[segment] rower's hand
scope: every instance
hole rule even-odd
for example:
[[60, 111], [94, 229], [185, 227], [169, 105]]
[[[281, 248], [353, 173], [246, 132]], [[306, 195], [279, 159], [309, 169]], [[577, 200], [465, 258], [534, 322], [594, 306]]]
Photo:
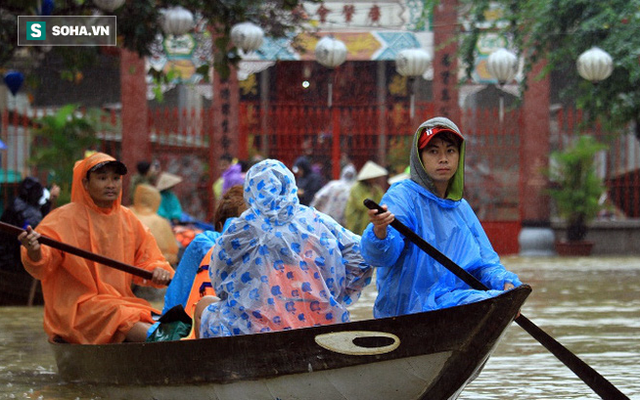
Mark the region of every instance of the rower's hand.
[[[504, 291], [510, 290], [515, 288], [515, 287], [512, 283], [508, 282], [507, 281], [504, 285]], [[518, 313], [517, 313], [515, 318], [517, 318], [521, 315], [520, 310], [518, 310]]]
[[41, 257], [41, 247], [39, 241], [41, 236], [38, 232], [34, 231], [30, 225], [28, 225], [25, 232], [22, 232], [18, 237], [18, 239], [23, 246], [27, 249], [27, 253], [30, 259], [34, 261], [40, 261]]
[[172, 276], [172, 274], [163, 268], [158, 267], [153, 270], [152, 277], [152, 282], [159, 285], [168, 285], [171, 280]]
[[373, 230], [377, 238], [381, 239], [385, 239], [387, 235], [387, 227], [393, 222], [395, 218], [394, 214], [390, 213], [386, 205], [381, 205], [385, 212], [378, 213], [378, 210], [374, 209], [369, 209], [368, 214], [370, 221], [374, 226]]

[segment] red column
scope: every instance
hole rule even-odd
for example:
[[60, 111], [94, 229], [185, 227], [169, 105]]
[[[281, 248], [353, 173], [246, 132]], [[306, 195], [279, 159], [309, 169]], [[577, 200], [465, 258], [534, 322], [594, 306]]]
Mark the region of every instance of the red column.
[[341, 168], [340, 164], [341, 152], [340, 111], [340, 107], [331, 107], [332, 129], [332, 136], [333, 134], [332, 143], [332, 179], [337, 180], [340, 176]]
[[457, 58], [457, 47], [456, 32], [458, 24], [457, 16], [458, 0], [442, 0], [435, 4], [433, 18], [434, 44], [435, 51], [433, 65], [434, 70], [433, 85], [433, 95], [435, 106], [435, 116], [444, 116], [459, 124], [460, 120], [460, 111], [458, 103], [457, 78], [458, 67]]
[[542, 62], [534, 66], [528, 77], [528, 90], [524, 93], [523, 112], [522, 116], [523, 127], [520, 137], [520, 201], [522, 225], [536, 227], [549, 227], [550, 215], [549, 196], [544, 193], [547, 187], [547, 179], [543, 173], [543, 169], [547, 167], [550, 149], [550, 118], [549, 113], [550, 101], [549, 97], [550, 85], [548, 76], [540, 81], [537, 77], [545, 66]]
[[[220, 149], [216, 161], [222, 154], [227, 153], [235, 157], [239, 157], [239, 126], [238, 122], [239, 118], [239, 88], [236, 69], [232, 67], [230, 75], [227, 79], [221, 79], [220, 74], [214, 71], [213, 78], [213, 98], [212, 102], [213, 116], [214, 139]], [[246, 147], [246, 143], [241, 144]]]
[[249, 155], [248, 150], [248, 143], [249, 135], [248, 130], [249, 118], [252, 118], [249, 115], [249, 109], [245, 103], [239, 103], [238, 124], [238, 139], [239, 143], [238, 152], [238, 158], [241, 160], [248, 160]]
[[120, 59], [121, 66], [120, 71], [122, 113], [122, 142], [120, 159], [127, 167], [130, 173], [124, 178], [123, 191], [123, 202], [128, 205], [130, 196], [128, 192], [129, 184], [129, 177], [135, 172], [137, 162], [144, 160], [151, 161], [151, 145], [149, 141], [148, 123], [147, 88], [146, 80], [145, 61], [135, 53], [122, 49]]

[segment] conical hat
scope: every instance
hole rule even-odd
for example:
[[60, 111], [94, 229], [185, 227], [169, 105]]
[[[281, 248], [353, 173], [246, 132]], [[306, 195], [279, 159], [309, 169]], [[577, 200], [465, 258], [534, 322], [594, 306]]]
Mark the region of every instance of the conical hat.
[[362, 168], [358, 174], [357, 179], [359, 181], [382, 177], [388, 175], [388, 171], [384, 168], [372, 161], [367, 161]]
[[179, 183], [183, 180], [180, 176], [166, 172], [162, 172], [160, 175], [156, 184], [156, 188], [161, 191], [171, 188]]
[[405, 172], [403, 172], [399, 174], [393, 176], [388, 179], [388, 184], [391, 185], [397, 182], [399, 182], [410, 178], [410, 174]]

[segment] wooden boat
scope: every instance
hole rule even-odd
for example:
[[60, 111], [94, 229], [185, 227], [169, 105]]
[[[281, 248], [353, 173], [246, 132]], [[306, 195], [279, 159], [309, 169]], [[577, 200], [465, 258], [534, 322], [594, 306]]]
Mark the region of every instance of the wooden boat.
[[40, 282], [34, 279], [25, 271], [10, 271], [0, 270], [0, 306], [13, 306], [42, 305], [43, 299]]
[[257, 334], [186, 341], [92, 345], [51, 343], [60, 376], [65, 382], [80, 382], [95, 385], [108, 399], [310, 399], [431, 399], [455, 399], [469, 382], [476, 377], [531, 291], [529, 286], [524, 285], [494, 298], [463, 306], [390, 318], [365, 320], [333, 325]]

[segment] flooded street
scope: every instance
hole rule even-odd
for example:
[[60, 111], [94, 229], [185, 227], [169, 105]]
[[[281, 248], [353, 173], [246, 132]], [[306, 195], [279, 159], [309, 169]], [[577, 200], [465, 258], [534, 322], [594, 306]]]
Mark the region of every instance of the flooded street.
[[[507, 268], [519, 274], [521, 280], [533, 286], [533, 292], [523, 307], [522, 313], [605, 377], [631, 399], [640, 399], [640, 290], [640, 258], [533, 258], [507, 257], [502, 259]], [[599, 399], [597, 395], [572, 372], [515, 323], [508, 331], [478, 378], [467, 387], [460, 398], [467, 400], [490, 399]], [[42, 330], [42, 307], [0, 307], [0, 399], [101, 399], [88, 387], [60, 383], [57, 377], [55, 363]], [[375, 294], [374, 287], [368, 289], [352, 311], [354, 319], [369, 318]]]

